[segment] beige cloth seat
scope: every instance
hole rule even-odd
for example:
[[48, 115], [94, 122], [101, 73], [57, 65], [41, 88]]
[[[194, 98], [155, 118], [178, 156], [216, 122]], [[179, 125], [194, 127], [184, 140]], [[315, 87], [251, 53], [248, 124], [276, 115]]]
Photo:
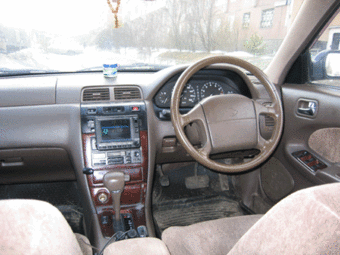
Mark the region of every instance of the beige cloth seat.
[[252, 215], [250, 216], [243, 216], [213, 220], [195, 224], [185, 227], [171, 227], [164, 231], [162, 235], [162, 239], [166, 244], [172, 255], [173, 254], [193, 254], [197, 255], [214, 254], [227, 254], [244, 234], [260, 219], [262, 215]]
[[13, 200], [0, 200], [0, 254], [11, 254], [16, 255], [23, 254], [27, 255], [34, 254], [45, 255], [63, 254], [86, 255], [92, 254], [92, 249], [87, 238], [82, 235], [73, 233], [68, 223], [58, 209], [46, 202], [34, 200], [26, 200], [17, 199]]
[[244, 216], [201, 223], [186, 227], [171, 227], [163, 232], [162, 238], [172, 255], [182, 254], [226, 254], [230, 255], [249, 254], [262, 254], [266, 255], [279, 254], [340, 254], [340, 183], [336, 183], [317, 186], [296, 192], [281, 201], [270, 210], [263, 217], [255, 216]]
[[[163, 233], [163, 242], [155, 238], [147, 238], [124, 240], [109, 245], [104, 251], [104, 255], [115, 254], [133, 255], [144, 254], [154, 255], [159, 254], [226, 254], [230, 255], [249, 254], [340, 254], [340, 183], [319, 186], [302, 190], [294, 193], [281, 201], [262, 217], [258, 215], [235, 217], [200, 223], [185, 227], [171, 227]], [[74, 234], [62, 215], [56, 208], [45, 202], [30, 200], [2, 200], [0, 204], [0, 254], [93, 254], [86, 237]]]
[[[79, 234], [74, 234], [64, 217], [57, 208], [46, 202], [35, 200], [29, 200], [16, 199], [12, 200], [0, 200], [0, 254], [12, 255], [54, 255], [58, 254], [63, 255], [67, 254], [78, 255], [93, 255], [92, 248], [87, 237]], [[168, 249], [162, 241], [156, 238], [141, 238], [122, 241], [115, 243], [106, 248], [104, 252], [105, 255], [112, 254], [131, 254], [135, 255], [142, 254], [156, 255], [169, 254]]]
[[[22, 254], [29, 255], [54, 255], [58, 254], [63, 255], [67, 254], [78, 255], [93, 255], [92, 248], [87, 237], [79, 234], [74, 234], [64, 217], [57, 208], [46, 202], [35, 200], [29, 200], [16, 199], [12, 200], [0, 200], [0, 254], [12, 255], [18, 255]], [[104, 254], [131, 254], [135, 255], [142, 254], [156, 255], [169, 254], [168, 249], [162, 241], [156, 238], [141, 238], [122, 241], [115, 243], [105, 249]]]

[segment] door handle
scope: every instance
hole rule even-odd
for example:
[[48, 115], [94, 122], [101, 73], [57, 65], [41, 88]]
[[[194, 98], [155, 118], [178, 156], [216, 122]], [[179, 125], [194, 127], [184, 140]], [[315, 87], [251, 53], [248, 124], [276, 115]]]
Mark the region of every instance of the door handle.
[[10, 163], [5, 162], [1, 162], [1, 167], [13, 167], [20, 166], [24, 166], [24, 162], [8, 162]]
[[22, 158], [20, 157], [12, 157], [14, 158], [10, 158], [2, 159], [0, 161], [0, 166], [3, 167], [13, 167], [24, 166], [24, 162]]
[[299, 115], [303, 115], [307, 117], [315, 117], [317, 112], [317, 102], [312, 100], [304, 99], [300, 99], [298, 102], [297, 112]]

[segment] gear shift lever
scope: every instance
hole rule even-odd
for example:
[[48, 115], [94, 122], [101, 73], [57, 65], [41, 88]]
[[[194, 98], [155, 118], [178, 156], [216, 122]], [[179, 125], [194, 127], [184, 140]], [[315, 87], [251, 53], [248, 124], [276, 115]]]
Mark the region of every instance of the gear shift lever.
[[121, 218], [120, 213], [120, 202], [121, 194], [123, 191], [125, 184], [125, 182], [124, 173], [120, 171], [112, 171], [114, 172], [109, 172], [104, 175], [103, 180], [104, 185], [111, 193], [113, 200], [113, 207], [115, 212], [115, 216], [116, 222], [120, 222]]

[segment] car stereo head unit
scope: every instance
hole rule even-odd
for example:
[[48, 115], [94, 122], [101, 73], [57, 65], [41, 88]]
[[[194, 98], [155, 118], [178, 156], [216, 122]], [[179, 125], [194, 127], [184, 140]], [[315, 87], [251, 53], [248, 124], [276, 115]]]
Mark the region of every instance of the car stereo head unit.
[[102, 117], [96, 118], [96, 125], [95, 125], [97, 145], [98, 150], [116, 149], [125, 148], [135, 148], [140, 146], [139, 128], [137, 116], [118, 116], [116, 117]]

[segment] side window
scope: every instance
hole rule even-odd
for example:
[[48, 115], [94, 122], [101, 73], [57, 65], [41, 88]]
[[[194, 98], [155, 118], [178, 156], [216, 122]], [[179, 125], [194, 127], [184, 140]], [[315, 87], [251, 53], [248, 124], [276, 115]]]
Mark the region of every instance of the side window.
[[340, 80], [340, 15], [339, 10], [333, 18], [321, 32], [318, 38], [310, 48], [309, 51], [311, 61], [309, 67], [309, 76], [311, 81], [317, 81], [319, 84], [322, 80], [328, 85], [334, 85], [339, 86]]

